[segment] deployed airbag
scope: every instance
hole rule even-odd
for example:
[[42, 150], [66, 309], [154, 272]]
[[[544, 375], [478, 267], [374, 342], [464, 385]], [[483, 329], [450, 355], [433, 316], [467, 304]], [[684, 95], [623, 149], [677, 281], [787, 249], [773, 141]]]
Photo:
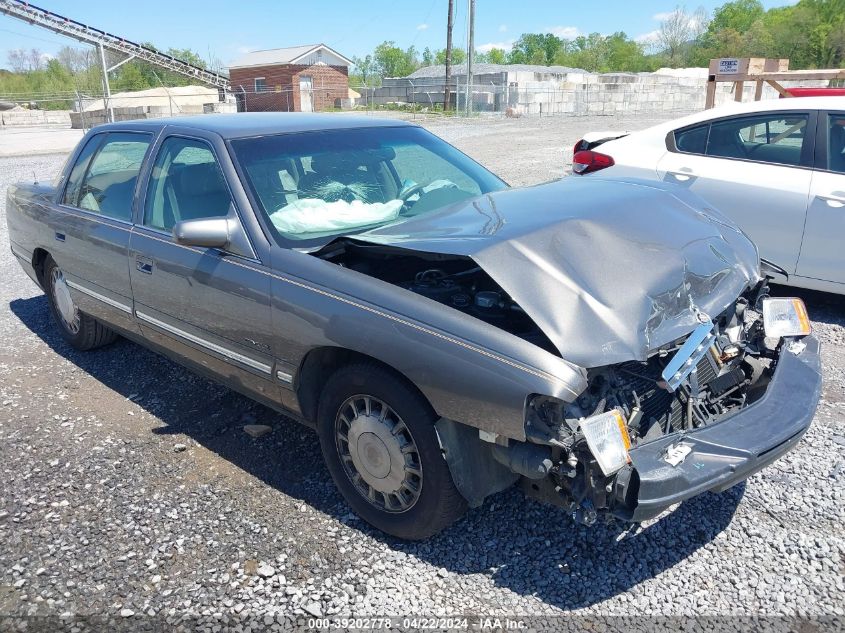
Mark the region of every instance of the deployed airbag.
[[283, 233], [296, 235], [303, 234], [329, 232], [367, 226], [396, 220], [404, 202], [398, 199], [383, 203], [366, 203], [356, 199], [350, 202], [342, 200], [330, 202], [313, 198], [307, 198], [294, 201], [271, 214], [270, 218], [276, 228]]

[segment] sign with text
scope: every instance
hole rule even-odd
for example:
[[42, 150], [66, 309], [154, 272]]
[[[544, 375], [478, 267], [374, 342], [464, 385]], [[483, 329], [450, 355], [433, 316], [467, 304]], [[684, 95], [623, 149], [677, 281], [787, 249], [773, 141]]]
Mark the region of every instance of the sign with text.
[[718, 74], [739, 74], [739, 59], [735, 58], [724, 58], [719, 60], [718, 67]]

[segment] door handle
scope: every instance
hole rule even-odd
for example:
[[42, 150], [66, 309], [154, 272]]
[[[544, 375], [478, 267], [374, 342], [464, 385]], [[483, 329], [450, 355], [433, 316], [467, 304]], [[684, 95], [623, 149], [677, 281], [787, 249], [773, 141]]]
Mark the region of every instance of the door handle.
[[142, 273], [148, 274], [152, 274], [153, 270], [153, 261], [147, 258], [140, 257], [136, 259], [136, 270]]
[[828, 206], [835, 208], [840, 208], [845, 207], [845, 197], [833, 195], [818, 195], [818, 198], [825, 201]]
[[690, 169], [687, 171], [669, 171], [668, 174], [672, 176], [676, 180], [680, 182], [687, 182], [695, 176]]
[[60, 242], [65, 242], [66, 238], [65, 234], [60, 232], [55, 232], [55, 239]]

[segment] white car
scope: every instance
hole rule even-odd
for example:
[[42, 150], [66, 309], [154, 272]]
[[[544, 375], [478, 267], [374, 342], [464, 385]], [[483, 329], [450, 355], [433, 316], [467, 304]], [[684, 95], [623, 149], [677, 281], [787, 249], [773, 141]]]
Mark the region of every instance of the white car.
[[588, 134], [574, 146], [573, 174], [587, 175], [599, 173], [604, 177], [654, 179], [674, 183], [695, 193], [739, 225], [758, 246], [761, 257], [783, 269], [775, 281], [795, 286], [845, 294], [845, 97], [824, 96], [738, 103], [701, 112], [637, 132], [604, 132]]

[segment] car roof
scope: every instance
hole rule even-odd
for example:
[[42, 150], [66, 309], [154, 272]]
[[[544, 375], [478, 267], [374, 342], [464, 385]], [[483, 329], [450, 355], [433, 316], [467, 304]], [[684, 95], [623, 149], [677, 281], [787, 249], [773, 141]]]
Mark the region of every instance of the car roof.
[[96, 126], [97, 131], [120, 130], [134, 130], [154, 131], [166, 126], [195, 129], [215, 133], [226, 139], [249, 137], [275, 134], [340, 129], [409, 126], [413, 124], [400, 120], [358, 115], [303, 113], [263, 112], [255, 113], [212, 114], [127, 121]]

